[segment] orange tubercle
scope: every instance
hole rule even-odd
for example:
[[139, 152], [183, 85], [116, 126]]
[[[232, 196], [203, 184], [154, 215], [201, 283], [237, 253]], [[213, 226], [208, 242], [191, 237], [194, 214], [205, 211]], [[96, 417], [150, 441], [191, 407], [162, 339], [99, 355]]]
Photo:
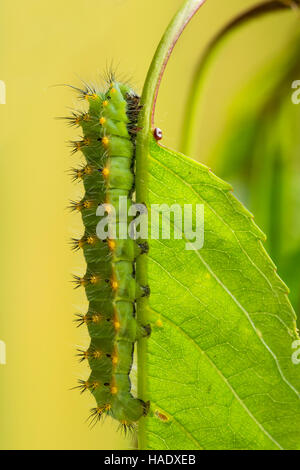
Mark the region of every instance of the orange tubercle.
[[100, 351], [94, 351], [93, 354], [93, 358], [98, 359], [102, 356], [102, 352]]
[[108, 246], [111, 251], [114, 251], [116, 247], [116, 243], [115, 240], [108, 239]]
[[95, 236], [90, 236], [87, 238], [87, 242], [90, 246], [91, 245], [95, 244], [97, 239], [96, 238]]
[[113, 355], [112, 359], [112, 363], [114, 366], [117, 365], [118, 361], [118, 359], [117, 355]]
[[108, 167], [104, 167], [106, 168], [103, 168], [102, 173], [103, 177], [106, 178], [109, 176], [110, 172]]
[[100, 279], [99, 280], [99, 276], [95, 275], [92, 275], [90, 278], [90, 283], [94, 285], [98, 283]]
[[93, 204], [92, 201], [84, 201], [83, 206], [85, 207], [83, 208], [89, 209], [91, 208]]
[[88, 175], [90, 175], [93, 171], [92, 167], [91, 167], [87, 165], [84, 169], [84, 173]]
[[103, 317], [99, 314], [94, 314], [96, 315], [92, 315], [92, 322], [95, 324], [100, 322], [102, 318]]
[[85, 96], [85, 97], [88, 101], [89, 98], [95, 100], [99, 97], [98, 96], [96, 93], [87, 93]]
[[102, 139], [102, 144], [105, 146], [103, 147], [108, 147], [109, 143], [109, 138], [106, 136], [105, 135]]

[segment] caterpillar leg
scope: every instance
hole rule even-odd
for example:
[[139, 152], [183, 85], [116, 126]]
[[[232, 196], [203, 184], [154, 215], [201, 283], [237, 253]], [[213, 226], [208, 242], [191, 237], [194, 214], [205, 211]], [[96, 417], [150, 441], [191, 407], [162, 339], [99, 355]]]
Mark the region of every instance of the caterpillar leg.
[[136, 283], [136, 287], [135, 300], [137, 300], [144, 297], [150, 297], [151, 292], [150, 287], [149, 285], [141, 286], [140, 284]]
[[144, 325], [139, 325], [138, 323], [137, 328], [137, 333], [136, 340], [138, 340], [142, 338], [148, 338], [151, 334], [151, 326], [150, 324]]
[[137, 256], [145, 254], [148, 254], [149, 250], [149, 246], [148, 242], [144, 241], [145, 242], [136, 242], [137, 248]]

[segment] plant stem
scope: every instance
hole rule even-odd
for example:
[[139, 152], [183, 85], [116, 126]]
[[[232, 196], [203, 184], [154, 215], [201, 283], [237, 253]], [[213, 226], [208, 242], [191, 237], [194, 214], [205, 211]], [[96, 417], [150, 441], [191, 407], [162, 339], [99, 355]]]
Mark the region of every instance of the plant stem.
[[[148, 161], [149, 143], [152, 136], [152, 130], [154, 126], [154, 116], [156, 103], [159, 89], [162, 78], [169, 59], [176, 43], [189, 22], [206, 0], [185, 0], [182, 6], [174, 17], [164, 34], [160, 42], [153, 59], [147, 75], [142, 95], [141, 103], [143, 108], [140, 114], [139, 123], [141, 130], [138, 134], [136, 152], [136, 199], [138, 203], [143, 203], [147, 205], [148, 199]], [[147, 395], [147, 339], [141, 339], [138, 344], [138, 396], [144, 400], [150, 399]], [[147, 255], [143, 255], [137, 258], [136, 272], [138, 283], [143, 286], [147, 285], [148, 281], [147, 272]], [[147, 314], [148, 298], [142, 298], [137, 301], [137, 319], [142, 324], [148, 324]], [[139, 433], [138, 437], [139, 445], [139, 449], [146, 449], [145, 419], [141, 419], [139, 426]]]
[[213, 61], [220, 48], [223, 44], [225, 39], [229, 37], [240, 27], [250, 21], [266, 14], [278, 11], [295, 9], [299, 9], [299, 0], [278, 0], [270, 1], [259, 4], [244, 12], [234, 19], [228, 24], [215, 36], [206, 49], [199, 62], [195, 73], [184, 113], [182, 138], [180, 148], [182, 152], [188, 155], [192, 155], [197, 132], [200, 127], [198, 120], [198, 111], [204, 85], [206, 82], [206, 75], [210, 65]]

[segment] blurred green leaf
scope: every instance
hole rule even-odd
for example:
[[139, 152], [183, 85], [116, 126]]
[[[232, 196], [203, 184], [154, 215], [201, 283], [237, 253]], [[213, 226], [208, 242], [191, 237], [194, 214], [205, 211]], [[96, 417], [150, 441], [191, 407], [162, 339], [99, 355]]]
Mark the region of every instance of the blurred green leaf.
[[[211, 65], [218, 57], [220, 51], [228, 39], [240, 29], [250, 22], [258, 19], [268, 14], [272, 14], [288, 10], [298, 12], [300, 5], [298, 0], [267, 0], [252, 6], [235, 17], [216, 34], [205, 49], [198, 62], [188, 96], [184, 115], [183, 124], [182, 139], [180, 148], [184, 154], [191, 154], [195, 145], [197, 138], [199, 125], [198, 116], [198, 111], [202, 102], [203, 90], [209, 78], [208, 74]], [[270, 84], [272, 84], [273, 76], [269, 77]], [[269, 86], [266, 82], [264, 85]]]
[[[292, 103], [292, 82], [300, 77], [300, 42], [298, 38], [289, 49], [245, 88], [237, 97], [229, 118], [229, 123], [222, 138], [218, 142], [213, 158], [217, 173], [231, 182], [234, 186], [240, 198], [255, 215], [257, 222], [267, 234], [267, 250], [278, 266], [279, 271], [284, 280], [291, 282], [291, 266], [287, 261], [300, 247], [300, 223], [299, 219], [300, 199], [300, 107]], [[295, 258], [292, 300], [295, 308], [299, 311], [300, 293], [300, 279], [297, 262]]]

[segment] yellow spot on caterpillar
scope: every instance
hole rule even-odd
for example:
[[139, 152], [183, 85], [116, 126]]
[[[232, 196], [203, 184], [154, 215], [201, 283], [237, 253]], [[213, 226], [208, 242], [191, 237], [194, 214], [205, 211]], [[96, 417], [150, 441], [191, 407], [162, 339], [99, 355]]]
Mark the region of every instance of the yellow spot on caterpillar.
[[116, 93], [116, 89], [115, 88], [111, 88], [110, 92], [111, 94], [115, 94]]
[[85, 207], [83, 208], [90, 209], [92, 207], [93, 203], [92, 201], [84, 201], [83, 206]]
[[108, 147], [109, 143], [109, 138], [105, 136], [102, 138], [102, 144], [105, 146], [103, 147]]
[[85, 97], [87, 100], [90, 99], [96, 100], [98, 97], [99, 96], [95, 93], [91, 94], [92, 93], [87, 93], [85, 96]]
[[109, 169], [110, 168], [105, 167], [104, 169], [103, 167], [102, 174], [104, 178], [107, 178], [108, 177], [110, 172]]
[[113, 279], [111, 282], [112, 289], [115, 291], [117, 290], [119, 285], [117, 281]]
[[158, 327], [162, 327], [163, 325], [162, 321], [160, 320], [162, 319], [158, 319], [156, 322], [156, 326]]
[[111, 394], [113, 395], [117, 394], [118, 390], [116, 386], [113, 386], [111, 389]]
[[93, 172], [93, 168], [87, 165], [84, 169], [84, 173], [87, 175], [89, 175]]
[[90, 283], [94, 285], [98, 283], [99, 281], [99, 277], [96, 275], [92, 275], [90, 278]]
[[88, 244], [91, 245], [95, 244], [97, 240], [95, 236], [88, 236], [87, 241]]
[[114, 251], [116, 247], [116, 242], [113, 240], [108, 239], [108, 246], [111, 251]]
[[94, 314], [96, 315], [92, 315], [92, 321], [94, 324], [99, 323], [100, 323], [101, 319], [102, 321], [102, 316], [99, 314]]
[[[121, 326], [118, 316], [118, 312], [115, 306], [114, 311], [113, 324], [116, 331], [118, 331], [119, 330]], [[117, 355], [116, 351], [115, 354], [116, 355]]]
[[100, 351], [94, 351], [92, 355], [94, 359], [98, 359], [102, 356], [102, 352]]
[[99, 119], [99, 121], [100, 125], [104, 125], [106, 122], [106, 118], [102, 117]]
[[102, 104], [103, 107], [107, 107], [109, 103], [107, 100], [104, 100]]
[[112, 363], [114, 366], [117, 365], [118, 361], [118, 359], [117, 355], [114, 355], [112, 358]]

